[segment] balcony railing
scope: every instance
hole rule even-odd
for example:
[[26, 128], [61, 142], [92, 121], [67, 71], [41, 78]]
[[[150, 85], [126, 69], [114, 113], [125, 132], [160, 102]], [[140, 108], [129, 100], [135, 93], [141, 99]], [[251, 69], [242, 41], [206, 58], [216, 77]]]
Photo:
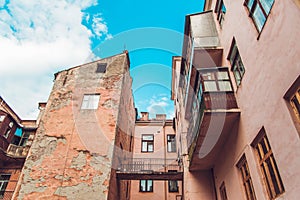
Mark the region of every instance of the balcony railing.
[[13, 157], [25, 158], [27, 155], [29, 150], [29, 146], [18, 146], [13, 144], [9, 144], [8, 148], [7, 149], [7, 155]]
[[189, 125], [187, 137], [188, 146], [189, 148], [195, 139], [199, 131], [199, 127], [201, 124], [202, 119], [205, 111], [224, 110], [233, 109], [238, 108], [237, 104], [236, 99], [233, 92], [204, 92], [201, 97], [201, 101], [195, 96], [193, 96], [193, 105], [197, 105], [194, 111], [193, 109], [192, 113], [196, 113], [191, 115], [191, 117], [189, 121]]
[[122, 172], [135, 173], [142, 173], [161, 172], [168, 172], [168, 170], [172, 170], [181, 171], [181, 165], [177, 160], [173, 159], [153, 158], [133, 158], [131, 159], [123, 160], [118, 169], [118, 170]]

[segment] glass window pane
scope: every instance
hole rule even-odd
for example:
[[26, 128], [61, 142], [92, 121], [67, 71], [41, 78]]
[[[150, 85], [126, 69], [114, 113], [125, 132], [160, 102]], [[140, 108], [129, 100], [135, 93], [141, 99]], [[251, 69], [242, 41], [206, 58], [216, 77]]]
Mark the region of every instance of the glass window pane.
[[141, 180], [140, 183], [140, 190], [142, 191], [146, 191], [146, 180]]
[[253, 5], [254, 1], [254, 0], [248, 0], [247, 6], [250, 11]]
[[266, 18], [263, 13], [259, 5], [257, 4], [256, 8], [255, 9], [253, 14], [254, 20], [256, 24], [259, 31], [261, 31], [264, 24], [266, 20]]
[[228, 74], [226, 71], [222, 72], [220, 71], [217, 73], [218, 79], [229, 79]]
[[212, 72], [208, 72], [203, 74], [202, 75], [203, 80], [215, 80], [214, 75], [214, 73]]
[[153, 135], [143, 135], [142, 138], [144, 140], [153, 140]]
[[266, 14], [268, 15], [274, 2], [274, 0], [262, 0], [260, 1], [262, 5], [264, 10], [265, 10]]
[[238, 86], [239, 84], [240, 86], [241, 81], [241, 77], [239, 71], [237, 70], [237, 66], [235, 65], [233, 69], [233, 72]]
[[230, 81], [220, 81], [218, 82], [220, 91], [232, 91], [232, 87], [231, 86]]
[[147, 189], [147, 191], [152, 191], [153, 189], [153, 188], [152, 185], [153, 187], [152, 183], [153, 185], [152, 180], [148, 180]]
[[217, 91], [217, 89], [216, 82], [212, 81], [207, 81], [205, 82], [204, 83], [205, 91]]
[[151, 152], [153, 151], [153, 143], [150, 143], [148, 146], [148, 151]]
[[4, 115], [0, 115], [0, 122], [2, 122], [5, 118], [5, 116]]
[[142, 151], [147, 151], [147, 142], [143, 142], [142, 145]]

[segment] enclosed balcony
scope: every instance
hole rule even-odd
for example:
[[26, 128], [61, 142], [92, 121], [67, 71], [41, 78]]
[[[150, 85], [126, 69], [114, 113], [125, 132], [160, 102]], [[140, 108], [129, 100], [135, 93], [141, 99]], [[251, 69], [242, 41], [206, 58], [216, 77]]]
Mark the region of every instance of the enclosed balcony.
[[223, 146], [226, 139], [233, 130], [233, 128], [239, 120], [240, 111], [238, 108], [227, 67], [212, 67], [208, 68], [194, 68], [191, 75], [191, 80], [187, 99], [186, 112], [186, 118], [189, 119], [189, 127], [187, 137], [188, 147], [188, 151], [190, 158], [190, 170], [196, 170], [207, 169], [213, 166], [216, 156]]
[[149, 179], [154, 180], [182, 180], [182, 168], [181, 163], [174, 159], [152, 158], [132, 158], [121, 161], [120, 165], [117, 171], [117, 178], [123, 180], [145, 180]]

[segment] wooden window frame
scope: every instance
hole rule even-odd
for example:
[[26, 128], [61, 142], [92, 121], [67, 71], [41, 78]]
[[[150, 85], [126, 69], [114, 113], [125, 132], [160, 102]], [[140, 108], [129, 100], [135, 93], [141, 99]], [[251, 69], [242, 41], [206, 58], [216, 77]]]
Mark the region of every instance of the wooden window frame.
[[221, 200], [228, 200], [226, 189], [224, 181], [223, 181], [220, 186], [219, 189]]
[[[231, 65], [231, 70], [233, 73], [237, 87], [238, 87], [241, 85], [243, 77], [244, 77], [245, 73], [246, 72], [245, 67], [238, 49], [235, 38], [233, 38], [232, 41], [229, 53], [227, 57], [227, 61], [228, 59]], [[240, 63], [243, 69], [243, 73], [238, 66], [238, 61], [240, 61]], [[238, 73], [240, 77], [240, 80], [238, 80], [236, 73]]]
[[[141, 152], [145, 153], [154, 152], [154, 134], [142, 134], [141, 147]], [[143, 137], [146, 136], [152, 136], [152, 140], [144, 139]], [[143, 148], [143, 145], [145, 142], [147, 146], [145, 147], [148, 149], [144, 150]], [[149, 150], [149, 145], [151, 145], [152, 143], [152, 150]]]
[[[200, 86], [202, 86], [202, 90], [199, 92], [232, 92], [233, 90], [232, 81], [231, 81], [229, 73], [227, 68], [219, 68], [219, 69], [212, 71], [214, 70], [210, 70], [206, 72], [203, 69], [200, 74], [201, 80]], [[216, 90], [208, 90], [205, 85], [205, 82], [214, 82], [216, 86]], [[220, 82], [228, 82], [230, 85], [230, 90], [221, 90], [223, 89], [219, 86], [221, 85]], [[219, 72], [223, 72], [227, 73], [227, 77], [229, 77], [225, 79], [223, 78], [218, 78], [218, 74]], [[207, 72], [211, 73], [213, 76], [213, 78], [209, 80], [205, 80], [204, 76]], [[198, 96], [197, 96], [198, 98], [200, 97]], [[201, 95], [200, 93], [199, 95]]]
[[[139, 192], [144, 192], [142, 193], [147, 192], [153, 192], [153, 188], [154, 182], [153, 180], [140, 180], [139, 187]], [[145, 181], [145, 190], [142, 190], [142, 181]], [[148, 185], [150, 181], [151, 182], [151, 186], [149, 191], [148, 189]]]
[[[273, 2], [268, 13], [261, 2], [265, 0], [252, 0], [253, 4], [249, 7], [248, 8], [248, 4], [251, 0], [246, 0], [244, 2], [244, 5], [247, 9], [249, 13], [249, 16], [252, 20], [255, 26], [255, 27], [259, 34], [257, 39], [259, 39], [261, 33], [265, 25], [269, 15], [275, 2], [275, 0], [273, 0]], [[256, 19], [255, 15], [254, 17], [254, 12], [257, 7], [261, 12], [263, 15], [265, 19], [263, 23], [262, 22], [262, 27], [260, 28], [257, 21], [255, 21], [260, 19]]]
[[254, 189], [250, 172], [249, 168], [245, 154], [243, 154], [243, 155], [239, 161], [238, 162], [236, 166], [239, 169], [241, 178], [243, 183], [245, 194], [247, 198], [247, 200], [256, 200], [256, 197]]
[[256, 155], [262, 176], [263, 176], [264, 185], [268, 195], [270, 199], [274, 199], [276, 198], [285, 192], [285, 190], [283, 184], [272, 150], [268, 139], [265, 131], [264, 126], [259, 132], [255, 139], [254, 140], [251, 145], [255, 150]]

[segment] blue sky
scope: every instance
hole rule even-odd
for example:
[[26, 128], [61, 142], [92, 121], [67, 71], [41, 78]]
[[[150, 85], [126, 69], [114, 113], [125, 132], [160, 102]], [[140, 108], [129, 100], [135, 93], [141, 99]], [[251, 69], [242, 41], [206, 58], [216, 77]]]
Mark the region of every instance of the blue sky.
[[170, 100], [171, 70], [171, 60], [173, 55], [180, 55], [182, 42], [185, 15], [202, 11], [203, 0], [179, 1], [160, 1], [156, 0], [148, 1], [125, 0], [121, 1], [95, 0], [55, 0], [51, 1], [43, 0], [28, 1], [6, 0], [0, 0], [0, 52], [2, 61], [0, 67], [0, 94], [22, 118], [35, 118], [38, 112], [36, 103], [47, 101], [53, 82], [53, 74], [58, 71], [84, 63], [94, 59], [101, 58], [120, 53], [126, 48], [130, 53], [132, 79], [136, 107], [141, 111], [148, 111], [153, 114], [165, 112], [171, 118], [173, 114], [173, 104]]

